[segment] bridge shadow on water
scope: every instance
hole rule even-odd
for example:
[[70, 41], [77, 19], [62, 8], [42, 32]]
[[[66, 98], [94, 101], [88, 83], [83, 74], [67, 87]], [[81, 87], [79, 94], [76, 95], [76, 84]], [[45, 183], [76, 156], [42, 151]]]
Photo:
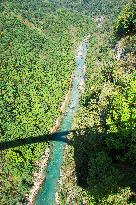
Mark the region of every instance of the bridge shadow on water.
[[71, 133], [77, 132], [75, 131], [77, 130], [72, 130], [68, 131], [64, 131], [58, 132], [60, 131], [50, 134], [48, 134], [35, 137], [30, 137], [22, 139], [17, 139], [8, 141], [0, 142], [0, 150], [5, 150], [11, 148], [19, 147], [20, 146], [32, 144], [45, 142], [48, 143], [51, 141], [55, 141], [66, 142], [64, 143], [70, 144], [72, 143], [71, 140], [67, 139], [66, 136], [67, 135]]
[[[114, 194], [118, 194], [120, 188], [126, 189], [126, 191], [129, 186], [131, 193], [129, 197], [128, 204], [132, 202], [136, 202], [136, 174], [135, 176], [136, 171], [136, 167], [131, 163], [122, 162], [121, 160], [117, 159], [117, 157], [120, 153], [122, 156], [126, 152], [119, 153], [115, 150], [109, 150], [105, 142], [105, 137], [111, 137], [103, 133], [99, 133], [98, 131], [88, 128], [84, 129], [74, 130], [54, 133], [36, 137], [31, 137], [23, 139], [17, 139], [12, 141], [2, 142], [0, 144], [0, 150], [4, 150], [30, 144], [46, 142], [47, 143], [54, 141], [58, 141], [63, 142], [69, 145], [74, 147], [74, 157], [77, 181], [78, 185], [83, 188], [87, 190], [90, 195], [94, 198], [97, 203], [105, 197], [112, 193]], [[68, 139], [66, 136], [72, 132], [72, 138]]]

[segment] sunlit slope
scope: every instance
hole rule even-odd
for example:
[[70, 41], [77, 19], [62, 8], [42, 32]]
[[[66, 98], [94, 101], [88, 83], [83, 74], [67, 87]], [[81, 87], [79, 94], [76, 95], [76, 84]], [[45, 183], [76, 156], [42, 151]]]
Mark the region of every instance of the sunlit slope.
[[[52, 4], [47, 3], [44, 1], [5, 1], [1, 3], [0, 11], [1, 25], [1, 69], [0, 73], [1, 79], [1, 87], [2, 95], [0, 103], [1, 109], [0, 115], [1, 121], [1, 136], [0, 141], [3, 142], [12, 141], [25, 138], [42, 136], [49, 133], [57, 117], [60, 113], [59, 108], [69, 87], [70, 77], [75, 67], [74, 50], [79, 41], [84, 35], [92, 30], [92, 26], [91, 19], [80, 14], [81, 13], [69, 11], [65, 9], [58, 9]], [[48, 144], [44, 143], [39, 143], [35, 144], [31, 144], [13, 148], [3, 151], [2, 164], [2, 204], [21, 204], [24, 199], [24, 195], [32, 184], [32, 174], [35, 169], [35, 163], [41, 156]]]
[[111, 1], [107, 0], [72, 0], [50, 0], [55, 6], [59, 7], [59, 6], [64, 8], [68, 8], [74, 10], [76, 10], [82, 12], [86, 14], [94, 17], [100, 15], [105, 15], [107, 18], [115, 20], [114, 19], [114, 18], [120, 11], [122, 7], [126, 2], [127, 4], [129, 0], [119, 0], [121, 1], [115, 0]]
[[136, 17], [136, 10], [135, 2], [130, 0], [127, 5], [125, 1], [116, 18], [116, 13], [123, 1], [119, 1], [116, 6], [117, 8], [110, 8], [110, 1], [108, 1], [106, 9], [112, 11], [110, 16], [115, 16], [111, 22], [106, 16], [101, 23], [97, 16], [96, 21], [97, 28], [91, 37], [87, 57], [86, 66], [87, 64], [86, 83], [85, 91], [80, 102], [80, 110], [75, 118], [75, 122], [73, 125], [73, 130], [78, 130], [69, 138], [73, 140], [73, 146], [68, 146], [68, 148], [65, 152], [60, 182], [59, 204], [66, 204], [71, 200], [74, 204], [107, 205], [135, 205], [136, 203], [136, 144], [136, 105], [136, 88], [135, 57], [136, 49], [135, 45], [136, 39], [135, 21]]

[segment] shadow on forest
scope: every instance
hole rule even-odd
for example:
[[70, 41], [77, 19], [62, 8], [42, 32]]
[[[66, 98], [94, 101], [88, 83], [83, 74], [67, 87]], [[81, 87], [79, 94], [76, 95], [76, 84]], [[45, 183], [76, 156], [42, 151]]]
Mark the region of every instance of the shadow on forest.
[[71, 144], [71, 140], [67, 139], [66, 136], [67, 135], [71, 133], [77, 132], [75, 130], [71, 130], [69, 131], [57, 132], [50, 134], [48, 134], [36, 137], [30, 137], [22, 139], [17, 139], [9, 141], [1, 142], [0, 145], [0, 150], [6, 150], [4, 149], [14, 148], [20, 146], [32, 144], [37, 143], [45, 142], [49, 143], [49, 141], [59, 141], [64, 142], [68, 144]]
[[[66, 131], [62, 132], [58, 132], [51, 134], [35, 137], [31, 137], [24, 139], [18, 139], [11, 141], [4, 142], [0, 143], [0, 150], [3, 150], [29, 144], [45, 142], [49, 143], [49, 141], [61, 141], [66, 143], [74, 147], [74, 157], [76, 168], [77, 181], [79, 186], [87, 190], [90, 195], [94, 197], [95, 201], [98, 203], [102, 198], [107, 196], [112, 193], [117, 194], [120, 188], [125, 188], [130, 187], [133, 194], [129, 197], [129, 201], [136, 202], [136, 174], [135, 176], [136, 171], [136, 167], [132, 163], [126, 162], [123, 163], [122, 161], [118, 159], [119, 154], [123, 155], [125, 153], [119, 153], [114, 150], [109, 150], [105, 142], [105, 138], [109, 136], [105, 134], [97, 132], [98, 131], [88, 128], [84, 129]], [[73, 134], [73, 139], [67, 139], [66, 136], [71, 133]]]
[[[97, 131], [88, 128], [79, 131], [74, 134], [74, 157], [76, 168], [77, 181], [79, 186], [87, 190], [97, 203], [105, 197], [109, 196], [111, 193], [115, 194], [119, 193], [119, 189], [122, 188], [124, 189], [129, 187], [132, 192], [128, 198], [127, 203], [132, 202], [136, 202], [136, 166], [131, 163], [127, 162], [123, 162], [118, 159], [119, 154], [124, 154], [122, 153], [118, 153], [114, 150], [109, 150], [105, 142], [105, 134], [99, 133]], [[127, 197], [127, 193], [126, 196], [122, 195], [123, 197]]]

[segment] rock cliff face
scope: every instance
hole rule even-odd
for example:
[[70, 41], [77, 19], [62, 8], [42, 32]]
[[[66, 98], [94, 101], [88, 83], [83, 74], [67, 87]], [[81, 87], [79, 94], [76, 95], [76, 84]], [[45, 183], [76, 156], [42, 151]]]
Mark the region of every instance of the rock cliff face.
[[115, 58], [117, 61], [121, 60], [125, 58], [125, 51], [122, 45], [121, 44], [120, 40], [116, 45], [115, 48]]

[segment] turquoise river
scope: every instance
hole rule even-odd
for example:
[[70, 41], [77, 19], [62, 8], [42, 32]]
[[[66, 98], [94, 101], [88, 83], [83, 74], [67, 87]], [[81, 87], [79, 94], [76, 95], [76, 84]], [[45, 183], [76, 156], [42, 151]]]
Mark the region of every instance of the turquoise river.
[[69, 132], [72, 126], [73, 117], [75, 112], [77, 112], [79, 106], [79, 102], [80, 96], [81, 95], [84, 84], [85, 70], [85, 58], [87, 53], [88, 45], [88, 40], [90, 36], [87, 36], [82, 42], [77, 51], [76, 60], [76, 67], [72, 82], [70, 97], [69, 103], [64, 114], [62, 122], [60, 128], [56, 134], [55, 134], [52, 143], [51, 141], [52, 151], [51, 155], [46, 171], [46, 177], [42, 184], [42, 185], [35, 199], [34, 204], [35, 205], [54, 205], [55, 201], [55, 195], [58, 190], [58, 183], [60, 176], [60, 171], [63, 160], [63, 158], [64, 148], [66, 144], [66, 139]]

